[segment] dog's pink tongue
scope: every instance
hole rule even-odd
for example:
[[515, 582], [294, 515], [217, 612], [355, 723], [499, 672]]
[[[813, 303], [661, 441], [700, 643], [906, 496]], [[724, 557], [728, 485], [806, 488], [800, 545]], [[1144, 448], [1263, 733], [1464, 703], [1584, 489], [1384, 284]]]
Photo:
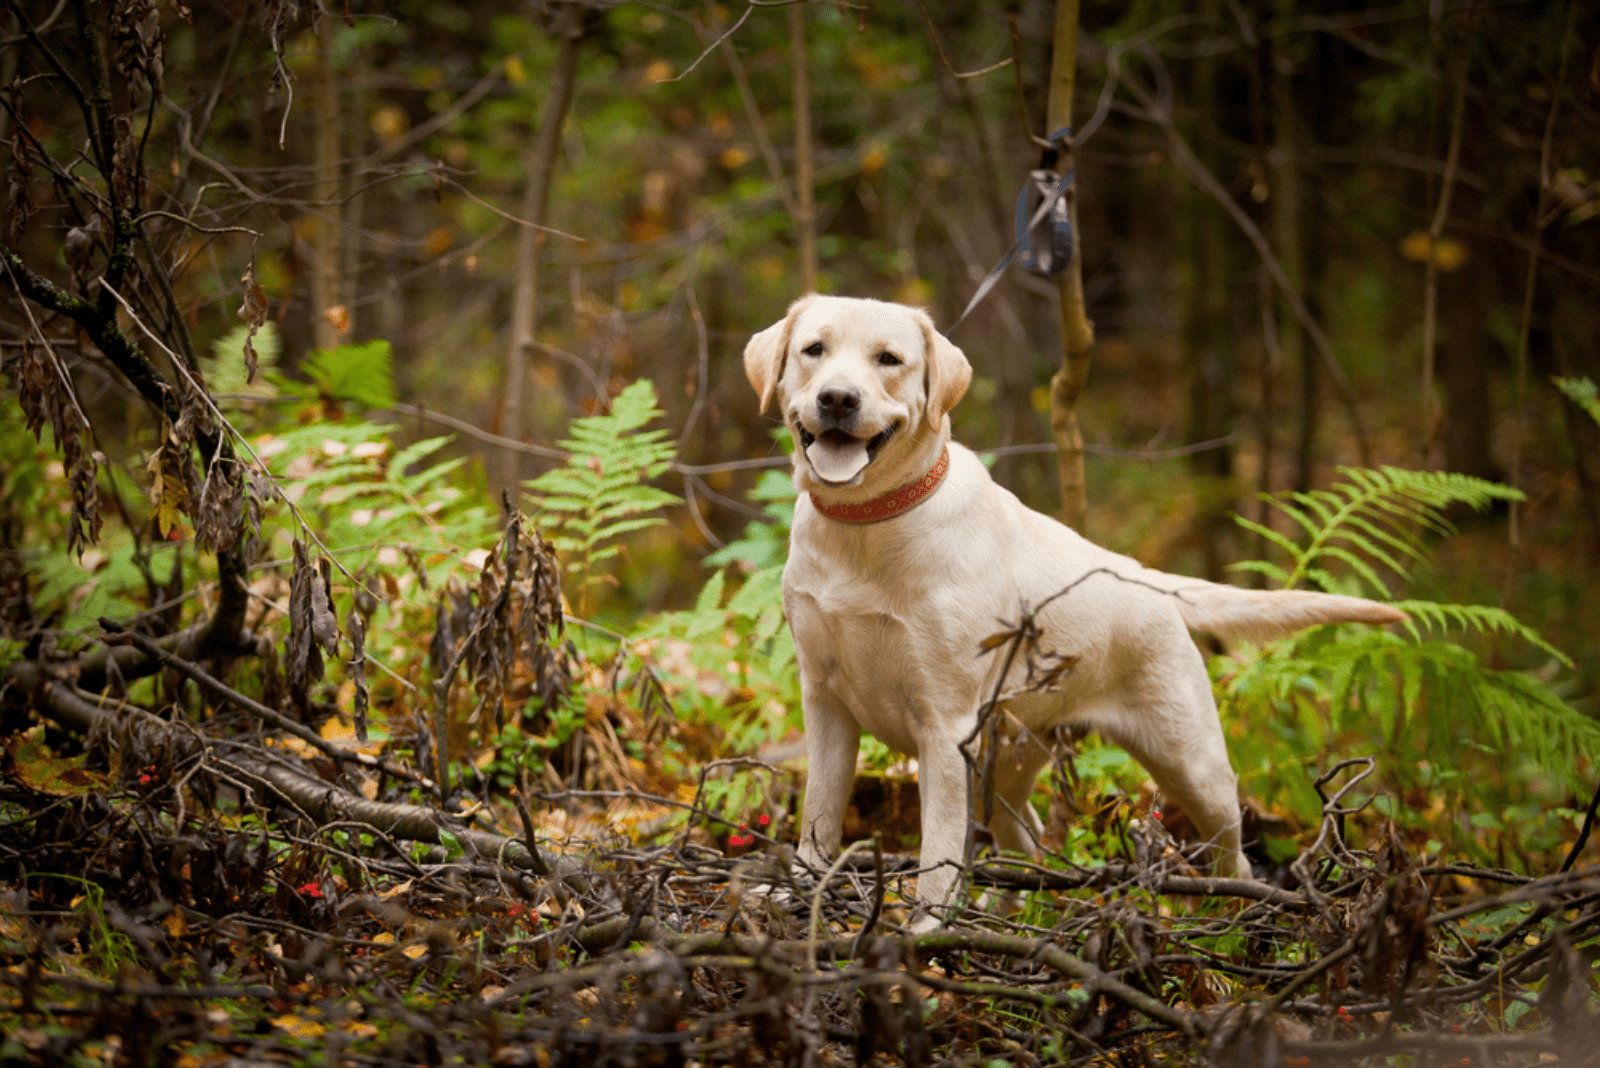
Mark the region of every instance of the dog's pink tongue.
[[870, 461], [865, 442], [858, 439], [852, 439], [846, 443], [837, 444], [818, 437], [806, 450], [806, 455], [814, 472], [822, 479], [831, 483], [845, 483], [855, 477]]

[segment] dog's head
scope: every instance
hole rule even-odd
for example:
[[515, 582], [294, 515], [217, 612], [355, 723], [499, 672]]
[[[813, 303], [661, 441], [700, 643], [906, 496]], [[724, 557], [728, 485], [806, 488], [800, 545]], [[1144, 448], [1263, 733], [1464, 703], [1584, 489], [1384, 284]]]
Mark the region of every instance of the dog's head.
[[928, 443], [948, 435], [947, 413], [965, 393], [973, 372], [964, 354], [934, 329], [931, 319], [922, 310], [876, 300], [812, 295], [796, 300], [783, 320], [755, 335], [744, 350], [745, 369], [765, 411], [775, 397], [798, 446], [796, 469], [801, 490], [860, 488], [882, 493], [921, 473], [906, 469], [927, 451]]

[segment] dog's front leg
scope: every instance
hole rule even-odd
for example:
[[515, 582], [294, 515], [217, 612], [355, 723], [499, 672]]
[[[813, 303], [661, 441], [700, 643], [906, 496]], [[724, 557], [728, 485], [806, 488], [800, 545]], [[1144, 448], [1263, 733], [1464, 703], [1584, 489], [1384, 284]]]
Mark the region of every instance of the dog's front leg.
[[800, 828], [800, 859], [814, 867], [823, 867], [840, 846], [843, 817], [848, 805], [855, 775], [861, 728], [847, 710], [821, 685], [808, 684], [802, 677], [802, 701], [808, 762], [807, 781]]
[[920, 865], [924, 870], [918, 877], [917, 892], [922, 906], [936, 910], [951, 903], [964, 859], [968, 822], [968, 776], [966, 763], [959, 748], [959, 738], [953, 735], [926, 739], [919, 745], [918, 772], [922, 835]]

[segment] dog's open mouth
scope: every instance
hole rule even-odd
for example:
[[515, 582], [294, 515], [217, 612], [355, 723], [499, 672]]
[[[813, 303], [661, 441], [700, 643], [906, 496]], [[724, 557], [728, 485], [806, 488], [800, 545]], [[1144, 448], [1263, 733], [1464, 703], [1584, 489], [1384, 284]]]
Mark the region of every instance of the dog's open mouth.
[[893, 424], [869, 438], [860, 438], [840, 429], [830, 429], [814, 434], [802, 424], [796, 423], [800, 444], [813, 470], [822, 481], [835, 484], [848, 483], [870, 464], [884, 443], [892, 437], [899, 424]]

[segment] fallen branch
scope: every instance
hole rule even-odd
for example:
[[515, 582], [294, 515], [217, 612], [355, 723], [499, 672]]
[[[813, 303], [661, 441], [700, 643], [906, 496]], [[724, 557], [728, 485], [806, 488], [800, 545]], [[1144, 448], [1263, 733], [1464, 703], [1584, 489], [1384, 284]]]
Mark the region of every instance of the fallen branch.
[[108, 636], [105, 640], [107, 645], [129, 644], [143, 652], [153, 660], [193, 680], [216, 700], [245, 710], [305, 742], [336, 762], [351, 763], [432, 789], [435, 783], [417, 772], [388, 760], [336, 746], [308, 727], [232, 689], [201, 668], [162, 648], [158, 644], [110, 619], [103, 617], [98, 622]]
[[140, 730], [146, 750], [165, 746], [187, 757], [204, 756], [218, 768], [230, 771], [320, 822], [344, 820], [365, 824], [403, 840], [445, 845], [447, 835], [471, 855], [540, 875], [549, 874], [549, 866], [516, 839], [463, 826], [442, 811], [418, 805], [376, 801], [267, 760], [243, 754], [244, 746], [234, 745], [225, 756], [213, 751], [203, 754], [193, 736], [144, 712], [127, 714], [127, 719], [97, 704], [95, 698], [47, 676], [30, 662], [12, 666], [13, 680], [35, 693], [35, 707], [65, 726], [91, 736], [117, 733], [118, 728]]

